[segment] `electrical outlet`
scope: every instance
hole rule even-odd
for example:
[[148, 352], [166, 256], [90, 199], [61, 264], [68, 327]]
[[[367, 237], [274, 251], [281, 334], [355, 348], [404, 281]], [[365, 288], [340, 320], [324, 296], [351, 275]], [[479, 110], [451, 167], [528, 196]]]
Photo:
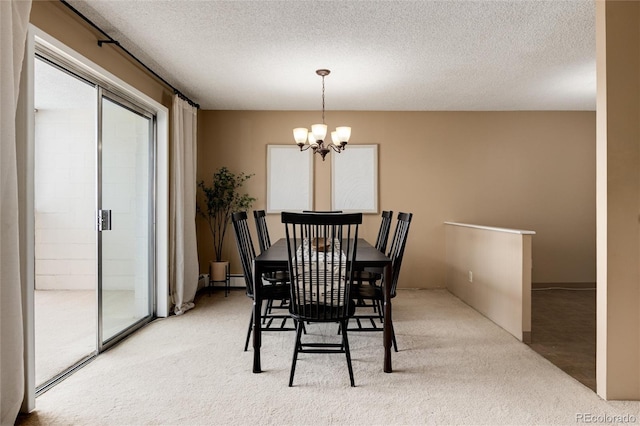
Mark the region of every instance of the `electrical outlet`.
[[472, 271], [468, 271], [468, 279], [471, 284], [473, 281], [473, 273]]

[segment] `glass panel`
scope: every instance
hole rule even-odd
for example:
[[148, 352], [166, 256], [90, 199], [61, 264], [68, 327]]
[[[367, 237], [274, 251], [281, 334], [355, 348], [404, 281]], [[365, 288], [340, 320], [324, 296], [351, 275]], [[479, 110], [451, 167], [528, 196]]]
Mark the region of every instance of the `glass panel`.
[[100, 234], [101, 303], [102, 343], [108, 340], [151, 314], [150, 293], [150, 212], [150, 172], [151, 120], [103, 96], [102, 101], [101, 169], [101, 195], [99, 208], [111, 214], [111, 230], [103, 230]]
[[39, 58], [34, 61], [34, 99], [35, 115], [34, 162], [35, 274], [34, 309], [35, 315], [35, 383], [39, 387], [96, 352], [97, 332], [96, 286], [97, 282], [96, 259], [95, 202], [96, 174], [96, 142], [97, 88]]

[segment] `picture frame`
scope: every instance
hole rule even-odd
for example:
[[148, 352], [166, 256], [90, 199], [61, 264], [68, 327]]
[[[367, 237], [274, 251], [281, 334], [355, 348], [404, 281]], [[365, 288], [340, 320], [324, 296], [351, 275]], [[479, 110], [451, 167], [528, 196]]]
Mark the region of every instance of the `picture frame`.
[[313, 155], [311, 150], [301, 152], [297, 145], [267, 145], [267, 202], [266, 213], [279, 213], [283, 211], [313, 210], [313, 179], [314, 175], [313, 164]]
[[346, 149], [339, 153], [332, 153], [332, 168], [331, 172], [332, 196], [332, 210], [339, 210], [347, 212], [378, 213], [378, 144], [372, 145], [348, 145]]

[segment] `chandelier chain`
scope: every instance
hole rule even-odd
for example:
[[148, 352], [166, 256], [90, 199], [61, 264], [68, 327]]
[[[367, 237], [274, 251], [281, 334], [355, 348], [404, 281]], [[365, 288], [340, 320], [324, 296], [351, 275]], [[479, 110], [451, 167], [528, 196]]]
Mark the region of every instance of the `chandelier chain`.
[[323, 74], [322, 79], [322, 123], [325, 124], [325, 81], [325, 77]]

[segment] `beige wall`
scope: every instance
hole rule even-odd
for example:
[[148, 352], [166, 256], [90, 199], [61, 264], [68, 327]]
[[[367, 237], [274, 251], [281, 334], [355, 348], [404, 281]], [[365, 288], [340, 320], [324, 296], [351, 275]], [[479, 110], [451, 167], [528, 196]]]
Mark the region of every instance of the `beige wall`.
[[[332, 126], [347, 123], [353, 127], [351, 144], [379, 144], [379, 209], [414, 212], [414, 216], [399, 286], [424, 288], [444, 287], [445, 269], [444, 221], [453, 221], [536, 231], [533, 246], [533, 281], [547, 283], [578, 282], [595, 282], [595, 112], [341, 112], [327, 111], [327, 125]], [[256, 173], [246, 186], [249, 193], [258, 199], [253, 208], [266, 208], [266, 145], [271, 144], [293, 144], [292, 127], [308, 126], [319, 119], [319, 111], [292, 112], [288, 111], [200, 111], [199, 120], [198, 179], [210, 179], [214, 170], [223, 165], [237, 172]], [[317, 209], [330, 209], [330, 160], [323, 162], [317, 157], [315, 167], [315, 205]], [[205, 272], [207, 262], [212, 258], [209, 233], [199, 220], [198, 231], [201, 270]], [[230, 228], [224, 251], [232, 262], [232, 272], [239, 273], [233, 232]], [[379, 222], [379, 215], [365, 215], [363, 229], [365, 237], [374, 240]], [[272, 236], [283, 236], [277, 215], [269, 215], [269, 223]]]
[[597, 356], [596, 380], [598, 394], [607, 399], [640, 399], [640, 236], [638, 224], [640, 201], [640, 6], [639, 2], [607, 1], [597, 3], [597, 73], [598, 79], [597, 112], [597, 157], [598, 235]]

